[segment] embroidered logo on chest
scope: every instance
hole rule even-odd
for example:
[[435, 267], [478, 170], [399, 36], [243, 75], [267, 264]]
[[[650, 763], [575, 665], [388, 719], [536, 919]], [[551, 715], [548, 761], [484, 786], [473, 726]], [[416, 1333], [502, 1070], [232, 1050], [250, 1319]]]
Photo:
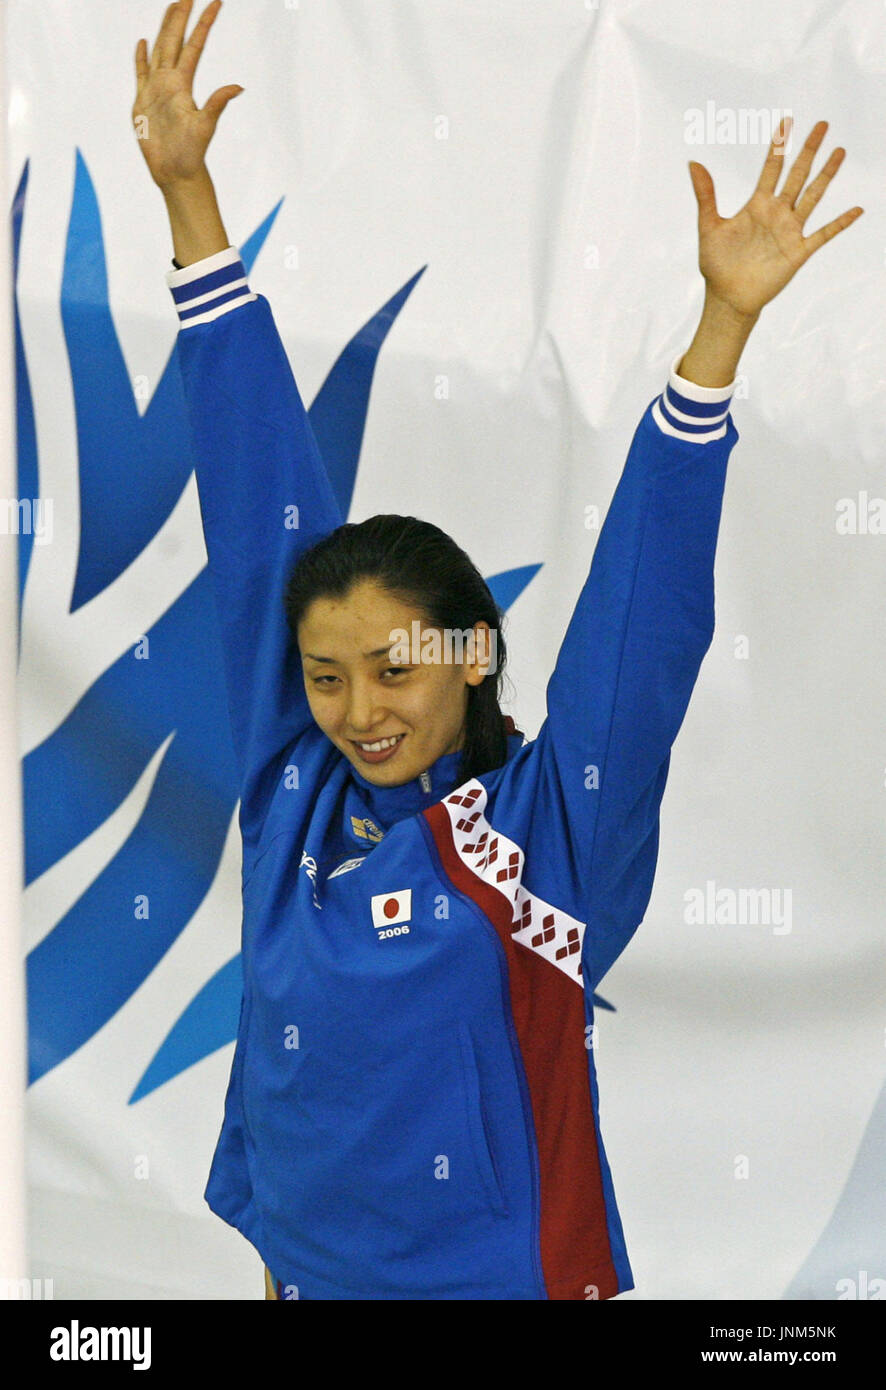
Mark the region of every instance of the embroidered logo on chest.
[[366, 855], [347, 859], [329, 873], [328, 879], [331, 879], [347, 872], [359, 866], [367, 856]]
[[352, 815], [350, 819], [352, 831], [359, 838], [366, 839], [374, 843], [378, 842], [383, 838], [384, 832], [369, 818], [359, 818]]

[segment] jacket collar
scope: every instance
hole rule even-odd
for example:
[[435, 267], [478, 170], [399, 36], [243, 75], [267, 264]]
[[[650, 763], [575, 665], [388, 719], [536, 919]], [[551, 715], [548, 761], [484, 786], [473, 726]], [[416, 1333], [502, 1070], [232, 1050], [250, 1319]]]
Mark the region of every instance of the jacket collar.
[[[420, 812], [447, 796], [458, 784], [457, 779], [462, 753], [458, 752], [441, 755], [427, 770], [408, 782], [393, 786], [381, 786], [371, 783], [351, 765], [350, 776], [360, 800], [383, 831], [400, 820]], [[517, 731], [511, 716], [505, 716], [507, 735], [507, 756], [508, 762], [524, 743], [523, 734]]]

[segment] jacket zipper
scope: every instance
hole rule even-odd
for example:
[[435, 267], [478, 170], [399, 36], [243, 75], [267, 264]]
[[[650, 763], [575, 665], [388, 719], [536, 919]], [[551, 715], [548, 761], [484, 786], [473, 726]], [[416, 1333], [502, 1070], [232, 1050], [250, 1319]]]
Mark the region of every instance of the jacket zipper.
[[431, 830], [423, 813], [416, 816], [438, 875], [443, 884], [467, 905], [493, 939], [498, 954], [500, 993], [502, 1009], [521, 1095], [524, 1123], [527, 1137], [534, 1196], [532, 1214], [532, 1261], [537, 1284], [542, 1298], [547, 1298], [540, 1260], [540, 1179], [534, 1135], [527, 1117], [531, 1117], [531, 1102], [511, 1009], [507, 997], [507, 961], [502, 943], [493, 925], [473, 900], [453, 884], [443, 868]]

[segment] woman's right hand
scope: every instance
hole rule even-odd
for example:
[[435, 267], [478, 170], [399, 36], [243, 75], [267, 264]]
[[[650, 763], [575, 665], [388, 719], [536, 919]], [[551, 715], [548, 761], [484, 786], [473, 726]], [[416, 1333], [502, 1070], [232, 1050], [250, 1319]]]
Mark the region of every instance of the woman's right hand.
[[234, 84], [219, 88], [210, 96], [201, 110], [196, 107], [191, 91], [194, 73], [208, 33], [221, 5], [221, 0], [213, 0], [204, 10], [189, 39], [182, 43], [193, 0], [179, 0], [167, 8], [149, 60], [145, 39], [139, 39], [135, 54], [137, 92], [132, 111], [134, 129], [153, 180], [163, 191], [198, 178], [205, 169], [205, 154], [219, 118], [228, 101], [244, 89]]

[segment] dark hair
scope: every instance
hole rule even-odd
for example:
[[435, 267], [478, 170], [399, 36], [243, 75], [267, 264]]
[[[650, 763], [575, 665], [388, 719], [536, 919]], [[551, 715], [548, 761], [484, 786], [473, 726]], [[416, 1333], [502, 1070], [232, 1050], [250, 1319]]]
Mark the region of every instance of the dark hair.
[[289, 631], [297, 644], [299, 625], [310, 604], [318, 597], [345, 597], [360, 580], [371, 579], [386, 589], [392, 596], [418, 609], [428, 626], [459, 631], [471, 630], [477, 621], [485, 621], [495, 635], [495, 666], [477, 686], [469, 686], [461, 762], [456, 785], [507, 762], [507, 733], [515, 730], [512, 718], [503, 715], [499, 703], [506, 659], [502, 612], [478, 569], [452, 538], [434, 524], [411, 516], [379, 513], [362, 522], [342, 524], [302, 554], [294, 566], [285, 588], [284, 607]]

